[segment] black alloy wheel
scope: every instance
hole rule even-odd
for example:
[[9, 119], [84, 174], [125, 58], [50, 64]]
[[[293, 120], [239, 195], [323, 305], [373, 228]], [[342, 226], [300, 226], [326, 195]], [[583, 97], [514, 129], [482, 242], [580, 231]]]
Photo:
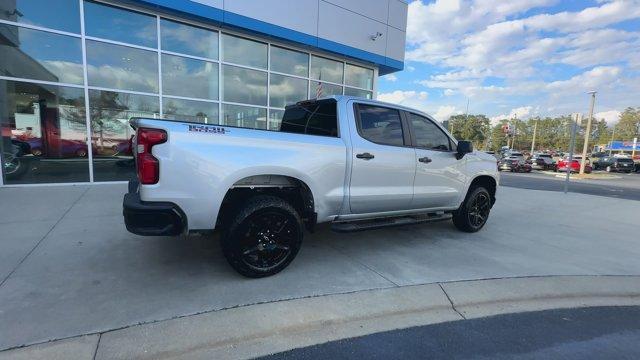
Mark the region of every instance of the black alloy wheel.
[[286, 260], [287, 256], [291, 253], [291, 247], [298, 235], [296, 227], [293, 221], [285, 214], [276, 210], [268, 209], [253, 214], [245, 220], [243, 226], [246, 230], [240, 240], [240, 245], [242, 253], [242, 261], [249, 267], [261, 271], [268, 271], [276, 267]]
[[244, 206], [240, 208], [222, 236], [221, 241], [224, 255], [231, 266], [242, 275], [254, 278], [269, 276], [277, 273], [287, 267], [298, 253], [303, 237], [303, 226], [302, 221], [296, 210], [288, 203], [282, 199], [274, 196], [257, 196], [248, 200]]
[[471, 187], [465, 199], [460, 208], [453, 213], [453, 224], [460, 230], [466, 232], [477, 232], [486, 224], [492, 205], [492, 201], [491, 196], [487, 190], [483, 186]]

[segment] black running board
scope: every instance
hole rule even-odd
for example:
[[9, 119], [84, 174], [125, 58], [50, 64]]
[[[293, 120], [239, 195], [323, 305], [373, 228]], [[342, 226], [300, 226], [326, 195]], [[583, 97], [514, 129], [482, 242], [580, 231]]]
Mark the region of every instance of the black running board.
[[377, 229], [389, 227], [400, 226], [424, 223], [450, 220], [453, 216], [449, 213], [428, 213], [430, 214], [413, 215], [379, 218], [362, 220], [340, 221], [332, 223], [331, 229], [336, 232], [352, 232]]

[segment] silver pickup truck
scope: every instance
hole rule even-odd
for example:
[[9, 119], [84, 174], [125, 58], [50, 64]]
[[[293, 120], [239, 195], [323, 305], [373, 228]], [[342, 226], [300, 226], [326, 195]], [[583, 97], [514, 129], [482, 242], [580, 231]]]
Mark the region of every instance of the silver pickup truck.
[[138, 235], [173, 235], [220, 230], [223, 252], [231, 266], [244, 276], [261, 277], [275, 274], [290, 264], [300, 248], [305, 228], [312, 232], [317, 223], [330, 222], [333, 230], [343, 232], [451, 219], [458, 229], [468, 232], [478, 231], [484, 226], [495, 200], [498, 176], [494, 156], [473, 150], [470, 142], [456, 140], [430, 116], [412, 109], [377, 101], [345, 96], [305, 101], [286, 107], [279, 131], [235, 127], [223, 124], [205, 124], [142, 118], [131, 119], [131, 125], [137, 130], [133, 143], [138, 179], [130, 183], [122, 205], [127, 230]]

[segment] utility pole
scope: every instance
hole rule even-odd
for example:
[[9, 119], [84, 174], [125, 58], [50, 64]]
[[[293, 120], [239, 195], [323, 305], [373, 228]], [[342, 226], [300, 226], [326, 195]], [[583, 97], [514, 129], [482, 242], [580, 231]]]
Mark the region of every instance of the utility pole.
[[615, 130], [616, 126], [614, 125], [613, 127], [611, 140], [609, 144], [609, 156], [613, 155], [612, 154], [612, 149], [613, 143], [615, 136]]
[[584, 174], [586, 163], [586, 157], [589, 143], [589, 139], [591, 135], [591, 128], [594, 108], [596, 91], [590, 91], [589, 94], [591, 94], [590, 112], [585, 133], [585, 138], [583, 148], [580, 170], [579, 174]]
[[572, 124], [571, 137], [569, 151], [569, 155], [568, 162], [566, 168], [567, 173], [565, 178], [564, 191], [565, 195], [568, 191], [569, 181], [572, 167], [571, 166], [573, 159], [573, 154], [575, 146], [575, 141], [577, 126], [578, 123], [582, 121], [582, 115], [583, 114], [580, 113], [572, 115]]
[[533, 135], [532, 139], [531, 150], [531, 155], [533, 155], [535, 147], [535, 144], [537, 127], [539, 119], [536, 119], [534, 125]]

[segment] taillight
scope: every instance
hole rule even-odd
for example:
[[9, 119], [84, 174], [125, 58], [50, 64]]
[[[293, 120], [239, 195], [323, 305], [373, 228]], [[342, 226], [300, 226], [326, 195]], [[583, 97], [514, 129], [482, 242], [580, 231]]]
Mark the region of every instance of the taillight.
[[153, 146], [167, 141], [167, 134], [164, 130], [145, 128], [138, 128], [136, 138], [136, 151], [137, 173], [141, 184], [156, 184], [159, 179], [159, 161], [152, 155], [151, 150]]

